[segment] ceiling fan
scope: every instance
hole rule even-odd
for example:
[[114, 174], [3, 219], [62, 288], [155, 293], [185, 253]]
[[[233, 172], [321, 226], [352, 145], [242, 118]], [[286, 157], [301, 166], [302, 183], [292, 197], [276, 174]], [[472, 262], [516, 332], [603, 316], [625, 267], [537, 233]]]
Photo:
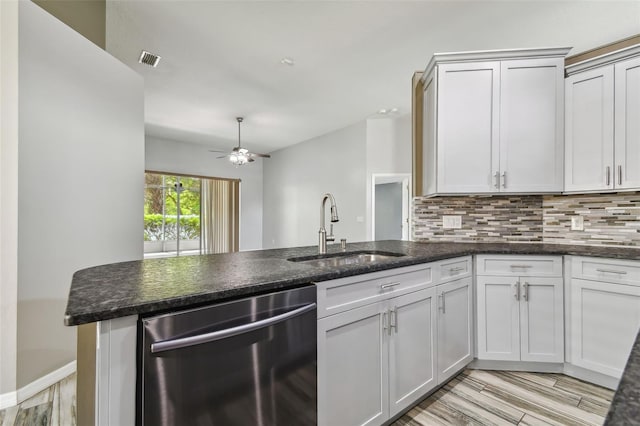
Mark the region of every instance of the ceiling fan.
[[[230, 153], [222, 156], [216, 157], [219, 159], [224, 158], [228, 158], [230, 162], [238, 166], [243, 165], [250, 162], [254, 162], [256, 157], [270, 158], [270, 155], [266, 154], [254, 153], [250, 152], [246, 149], [241, 147], [240, 128], [244, 117], [236, 117], [238, 124], [238, 146], [233, 148]], [[215, 150], [208, 150], [211, 152], [225, 152], [227, 151]]]

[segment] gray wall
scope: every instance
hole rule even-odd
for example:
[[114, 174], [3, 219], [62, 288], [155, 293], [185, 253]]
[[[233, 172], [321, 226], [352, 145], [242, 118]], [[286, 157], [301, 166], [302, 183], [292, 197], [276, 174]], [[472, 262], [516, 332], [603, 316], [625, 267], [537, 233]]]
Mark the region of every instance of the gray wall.
[[[146, 170], [228, 178], [241, 179], [240, 220], [240, 250], [262, 249], [262, 233], [263, 187], [262, 183], [263, 171], [263, 163], [271, 160], [259, 160], [247, 165], [236, 167], [225, 159], [216, 159], [220, 154], [209, 152], [208, 149], [219, 149], [208, 146], [175, 141], [147, 136], [145, 144], [145, 166]], [[237, 141], [229, 141], [226, 147], [230, 149], [237, 144]]]
[[[0, 403], [4, 394], [8, 394], [16, 390], [16, 348], [17, 316], [17, 249], [18, 217], [18, 65], [18, 2], [0, 1]], [[13, 403], [9, 401], [3, 405]]]
[[390, 183], [386, 184], [375, 184], [375, 240], [402, 239], [402, 183]]
[[19, 70], [18, 249], [17, 388], [22, 387], [76, 359], [76, 328], [63, 326], [63, 316], [72, 275], [76, 270], [94, 265], [141, 258], [143, 249], [142, 229], [144, 150], [143, 81], [140, 76], [31, 2], [20, 2], [19, 27]]
[[272, 158], [264, 162], [264, 199], [263, 244], [265, 248], [310, 245], [317, 245], [320, 215], [320, 204], [322, 195], [327, 192], [332, 193], [336, 200], [340, 221], [333, 226], [337, 240], [344, 238], [351, 242], [366, 240], [367, 233], [365, 228], [366, 202], [366, 122], [359, 123], [272, 153]]

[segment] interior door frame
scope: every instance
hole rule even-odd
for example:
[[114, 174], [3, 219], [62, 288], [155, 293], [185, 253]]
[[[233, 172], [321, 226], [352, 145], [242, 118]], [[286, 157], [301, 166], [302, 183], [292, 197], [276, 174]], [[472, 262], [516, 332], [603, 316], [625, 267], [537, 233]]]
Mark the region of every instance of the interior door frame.
[[410, 240], [411, 208], [410, 210], [412, 183], [412, 175], [409, 173], [373, 173], [371, 180], [371, 240], [375, 242], [375, 213], [376, 201], [375, 192], [376, 184], [398, 183], [402, 183], [402, 240], [406, 241]]

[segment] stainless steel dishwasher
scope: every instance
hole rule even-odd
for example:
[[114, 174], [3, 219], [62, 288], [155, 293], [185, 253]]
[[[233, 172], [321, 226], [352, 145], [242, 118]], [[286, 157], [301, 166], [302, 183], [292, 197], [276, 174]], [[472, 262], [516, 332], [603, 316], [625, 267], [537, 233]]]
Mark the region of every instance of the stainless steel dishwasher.
[[300, 288], [184, 311], [141, 319], [142, 354], [140, 358], [137, 423], [144, 425], [236, 425], [240, 426], [313, 425], [317, 423], [316, 337], [317, 315], [315, 286], [308, 286]]

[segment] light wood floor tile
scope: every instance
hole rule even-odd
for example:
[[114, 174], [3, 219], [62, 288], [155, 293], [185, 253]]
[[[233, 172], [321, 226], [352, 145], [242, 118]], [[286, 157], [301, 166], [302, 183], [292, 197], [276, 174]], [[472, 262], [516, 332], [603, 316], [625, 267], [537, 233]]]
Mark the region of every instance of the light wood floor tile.
[[481, 393], [484, 386], [480, 389], [468, 385], [469, 381], [457, 377], [443, 387], [445, 390], [468, 400], [490, 412], [506, 420], [512, 424], [516, 424], [524, 417], [524, 412], [516, 409], [512, 406], [487, 396]]
[[554, 387], [586, 396], [594, 396], [610, 402], [613, 399], [614, 391], [567, 376], [558, 375], [558, 381]]
[[516, 377], [534, 382], [547, 387], [552, 387], [557, 383], [557, 378], [549, 374], [543, 374], [526, 372], [512, 371], [508, 373]]
[[548, 374], [470, 370], [465, 370], [442, 388], [415, 407], [391, 426], [427, 426], [444, 424], [453, 425], [500, 425], [504, 424], [517, 425], [546, 426], [550, 425], [565, 426], [601, 425], [608, 410], [613, 392], [609, 390], [558, 374]]
[[529, 414], [525, 414], [521, 421], [517, 424], [523, 426], [547, 426], [551, 424], [549, 423], [548, 423], [536, 417]]

